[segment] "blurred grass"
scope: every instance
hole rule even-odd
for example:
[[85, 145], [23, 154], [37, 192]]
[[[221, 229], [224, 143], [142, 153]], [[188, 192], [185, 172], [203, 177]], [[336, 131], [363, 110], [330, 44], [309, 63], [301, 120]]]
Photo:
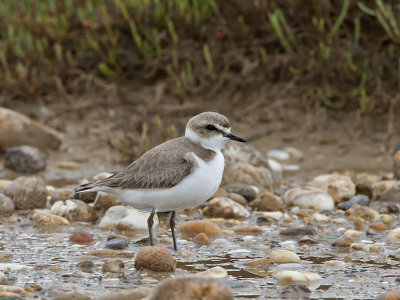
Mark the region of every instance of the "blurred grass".
[[[351, 108], [367, 112], [388, 102], [387, 98], [396, 94], [400, 88], [400, 28], [400, 5], [398, 1], [368, 0], [319, 1], [291, 0], [282, 1], [250, 0], [72, 0], [2, 0], [0, 6], [0, 91], [12, 97], [41, 96], [54, 93], [55, 82], [61, 82], [65, 91], [73, 93], [77, 90], [73, 83], [75, 78], [84, 73], [89, 73], [113, 82], [128, 82], [134, 80], [149, 83], [159, 80], [166, 80], [171, 91], [185, 96], [210, 90], [222, 77], [226, 83], [231, 78], [240, 77], [242, 82], [251, 82], [256, 78], [273, 82], [295, 81], [297, 87], [314, 91], [313, 96], [315, 100], [332, 109]], [[256, 65], [250, 72], [245, 64], [249, 61]]]

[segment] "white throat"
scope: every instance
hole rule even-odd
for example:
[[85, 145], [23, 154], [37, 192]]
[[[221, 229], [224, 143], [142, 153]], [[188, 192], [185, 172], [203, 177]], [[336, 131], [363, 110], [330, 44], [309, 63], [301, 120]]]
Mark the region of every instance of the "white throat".
[[229, 138], [222, 136], [222, 134], [213, 136], [213, 137], [208, 138], [200, 137], [196, 132], [189, 128], [186, 128], [185, 133], [185, 137], [192, 141], [192, 142], [196, 143], [200, 145], [204, 148], [212, 150], [218, 152], [220, 152], [223, 147], [229, 142]]

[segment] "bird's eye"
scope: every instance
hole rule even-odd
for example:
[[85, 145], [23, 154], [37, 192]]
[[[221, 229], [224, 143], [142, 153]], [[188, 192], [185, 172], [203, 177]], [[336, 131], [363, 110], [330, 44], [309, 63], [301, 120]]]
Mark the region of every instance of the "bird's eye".
[[210, 131], [214, 131], [218, 129], [214, 126], [212, 125], [208, 125], [207, 124], [206, 129]]

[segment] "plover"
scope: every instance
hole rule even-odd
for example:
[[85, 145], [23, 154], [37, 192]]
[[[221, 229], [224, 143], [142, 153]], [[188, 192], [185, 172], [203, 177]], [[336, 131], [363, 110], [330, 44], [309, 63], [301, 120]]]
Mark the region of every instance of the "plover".
[[155, 212], [172, 212], [169, 220], [175, 250], [177, 250], [177, 244], [174, 230], [175, 224], [175, 211], [195, 207], [209, 199], [217, 190], [221, 182], [224, 168], [224, 159], [221, 149], [231, 140], [245, 142], [245, 140], [231, 133], [231, 128], [229, 120], [221, 114], [214, 112], [204, 112], [191, 118], [186, 125], [185, 135], [165, 142], [148, 151], [122, 171], [104, 179], [83, 185], [77, 192], [85, 192], [102, 191], [116, 195], [117, 200], [140, 210], [147, 210], [151, 212], [147, 221], [148, 225], [150, 244], [154, 246], [152, 229]]

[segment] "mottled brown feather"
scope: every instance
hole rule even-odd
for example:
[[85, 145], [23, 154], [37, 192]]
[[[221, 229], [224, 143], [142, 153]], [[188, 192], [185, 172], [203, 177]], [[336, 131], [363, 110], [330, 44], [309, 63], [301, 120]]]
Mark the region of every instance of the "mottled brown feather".
[[86, 185], [84, 189], [89, 189], [98, 186], [116, 187], [124, 189], [143, 189], [170, 188], [176, 185], [190, 173], [194, 163], [184, 155], [191, 152], [205, 161], [209, 161], [217, 154], [213, 150], [206, 149], [184, 137], [180, 137], [161, 144], [147, 152], [135, 161], [124, 170], [108, 178]]

